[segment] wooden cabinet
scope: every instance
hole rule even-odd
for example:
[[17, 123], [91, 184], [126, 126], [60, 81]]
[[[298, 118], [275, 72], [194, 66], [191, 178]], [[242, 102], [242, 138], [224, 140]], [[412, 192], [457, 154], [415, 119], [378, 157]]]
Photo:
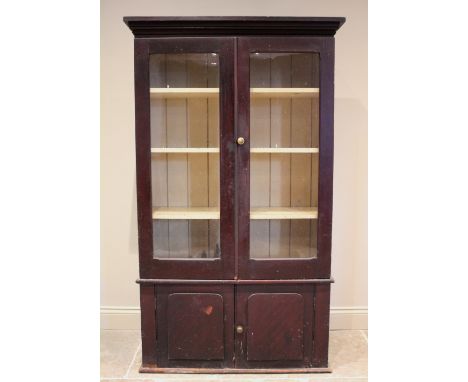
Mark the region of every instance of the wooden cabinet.
[[333, 113], [334, 33], [344, 23], [344, 18], [219, 17], [168, 18], [126, 17], [125, 21], [135, 35], [135, 91], [137, 184], [143, 359], [142, 372], [179, 371], [194, 372], [215, 369], [219, 372], [268, 371], [327, 371], [331, 244], [333, 157]]

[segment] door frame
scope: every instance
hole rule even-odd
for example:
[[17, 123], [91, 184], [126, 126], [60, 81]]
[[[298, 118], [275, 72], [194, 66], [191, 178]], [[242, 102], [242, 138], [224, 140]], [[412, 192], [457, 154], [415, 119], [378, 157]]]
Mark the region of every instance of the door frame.
[[[273, 37], [237, 37], [237, 74], [236, 78], [237, 100], [237, 135], [246, 138], [246, 144], [237, 147], [237, 188], [238, 196], [237, 200], [238, 264], [238, 274], [240, 279], [303, 279], [330, 278], [332, 218], [333, 167], [333, 123], [334, 101], [334, 37], [300, 37], [277, 36]], [[320, 102], [319, 109], [319, 176], [318, 209], [317, 258], [309, 259], [250, 259], [250, 116], [250, 54], [255, 52], [268, 53], [318, 53], [320, 57], [319, 71], [320, 91], [319, 98]]]
[[[168, 37], [164, 38], [134, 38], [135, 106], [136, 173], [137, 187], [138, 234], [140, 279], [234, 279], [235, 261], [235, 244], [232, 239], [235, 235], [234, 181], [235, 177], [234, 111], [235, 93], [234, 85], [235, 37]], [[200, 260], [188, 259], [153, 259], [153, 233], [151, 171], [151, 135], [149, 80], [149, 56], [156, 53], [219, 53], [219, 82], [220, 86], [219, 107], [220, 122], [219, 127], [220, 167], [220, 236], [221, 258]]]

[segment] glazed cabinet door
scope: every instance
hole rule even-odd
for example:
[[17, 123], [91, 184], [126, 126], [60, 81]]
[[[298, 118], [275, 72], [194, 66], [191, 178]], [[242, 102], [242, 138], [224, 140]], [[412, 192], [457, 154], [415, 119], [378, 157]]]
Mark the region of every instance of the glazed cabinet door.
[[238, 39], [238, 54], [237, 65], [238, 113], [237, 136], [241, 138], [238, 147], [238, 181], [239, 203], [238, 207], [239, 277], [243, 279], [298, 279], [329, 278], [330, 274], [333, 152], [333, 37], [243, 37]]
[[140, 277], [150, 279], [213, 279], [234, 278], [234, 176], [235, 154], [234, 123], [234, 56], [235, 38], [206, 38], [135, 38], [137, 180], [140, 259]]

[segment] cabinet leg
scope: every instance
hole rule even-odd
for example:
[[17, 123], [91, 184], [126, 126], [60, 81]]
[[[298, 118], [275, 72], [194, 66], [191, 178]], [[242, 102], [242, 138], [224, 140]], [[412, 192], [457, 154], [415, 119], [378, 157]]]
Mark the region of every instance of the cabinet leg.
[[155, 295], [155, 289], [154, 285], [140, 285], [141, 322], [142, 350], [142, 367], [156, 366], [156, 318]]
[[330, 313], [329, 315], [330, 303], [330, 284], [317, 284], [315, 287], [315, 309], [314, 332], [313, 367], [328, 367], [328, 355], [329, 333], [329, 321]]

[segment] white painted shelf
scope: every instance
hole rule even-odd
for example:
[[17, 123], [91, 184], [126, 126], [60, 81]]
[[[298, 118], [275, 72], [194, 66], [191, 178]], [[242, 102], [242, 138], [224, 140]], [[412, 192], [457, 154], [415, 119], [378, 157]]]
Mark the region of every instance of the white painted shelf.
[[153, 219], [166, 219], [173, 220], [171, 219], [194, 220], [205, 220], [220, 219], [220, 214], [219, 209], [215, 207], [213, 208], [194, 207], [192, 208], [153, 208], [153, 212], [152, 215]]
[[187, 148], [174, 148], [170, 147], [172, 148], [151, 148], [151, 152], [152, 154], [163, 153], [219, 153], [219, 148]]
[[150, 96], [154, 98], [174, 99], [183, 98], [196, 98], [217, 97], [219, 94], [219, 88], [150, 88]]
[[317, 219], [318, 215], [317, 208], [313, 207], [266, 207], [262, 208], [252, 208], [250, 213], [250, 217], [252, 220], [287, 219], [285, 220], [294, 219]]
[[[319, 148], [251, 148], [249, 152], [257, 154], [268, 153], [274, 154], [301, 153], [319, 153]], [[169, 148], [151, 148], [151, 153], [155, 154], [162, 153], [219, 153], [219, 148], [200, 148], [196, 147], [190, 148], [181, 148], [171, 147]]]
[[[303, 219], [317, 219], [318, 215], [317, 208], [313, 207], [265, 207], [263, 208], [252, 208], [250, 212], [250, 219], [255, 220], [267, 220], [272, 219], [276, 220]], [[153, 219], [170, 220], [176, 219], [179, 220], [215, 220], [220, 218], [220, 213], [218, 208], [203, 208], [199, 207], [187, 208], [164, 208], [161, 207], [153, 209], [152, 215]]]
[[[150, 88], [150, 96], [154, 98], [174, 99], [187, 98], [208, 98], [217, 97], [219, 94], [219, 88]], [[252, 98], [310, 98], [318, 96], [319, 92], [319, 88], [251, 88], [251, 94]]]
[[252, 98], [310, 98], [315, 97], [319, 95], [319, 88], [252, 88], [251, 91]]
[[263, 153], [270, 153], [274, 154], [291, 153], [319, 153], [319, 149], [317, 148], [251, 148], [249, 152], [258, 154]]

